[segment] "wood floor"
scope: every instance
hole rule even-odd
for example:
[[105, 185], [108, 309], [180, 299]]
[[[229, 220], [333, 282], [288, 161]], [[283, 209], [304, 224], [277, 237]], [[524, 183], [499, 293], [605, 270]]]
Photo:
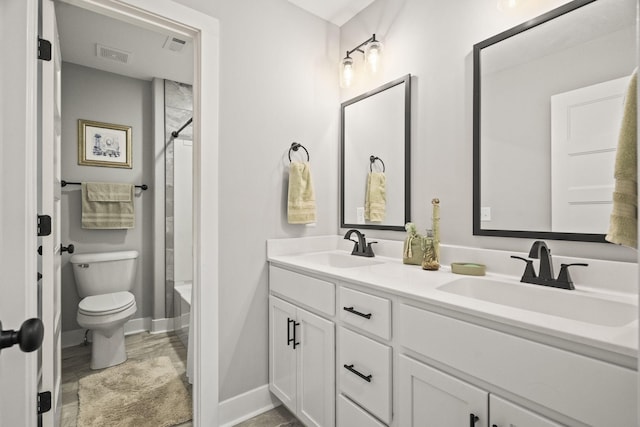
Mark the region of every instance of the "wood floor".
[[[62, 349], [62, 427], [77, 427], [76, 419], [78, 412], [78, 381], [82, 378], [95, 372], [90, 369], [91, 344]], [[128, 360], [140, 361], [146, 359], [162, 356], [167, 356], [171, 359], [176, 370], [180, 375], [191, 394], [192, 386], [187, 382], [185, 372], [186, 368], [187, 352], [179, 338], [174, 333], [152, 334], [145, 332], [125, 337]], [[283, 405], [239, 424], [235, 427], [304, 427]], [[188, 422], [177, 427], [192, 427], [192, 423]]]
[[[140, 361], [146, 359], [162, 356], [169, 356], [176, 370], [181, 376], [190, 394], [192, 386], [187, 382], [185, 373], [187, 356], [187, 350], [177, 336], [173, 333], [151, 334], [145, 332], [140, 334], [130, 335], [125, 338], [128, 360]], [[90, 369], [91, 345], [71, 347], [62, 350], [62, 418], [61, 427], [76, 427], [76, 421], [78, 410], [78, 381], [82, 378], [95, 372]], [[188, 421], [178, 427], [191, 427], [192, 423]]]

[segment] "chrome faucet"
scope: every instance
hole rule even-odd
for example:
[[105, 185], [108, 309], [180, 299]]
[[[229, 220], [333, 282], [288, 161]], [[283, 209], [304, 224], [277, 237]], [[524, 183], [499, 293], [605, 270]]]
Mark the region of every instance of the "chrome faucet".
[[[352, 255], [368, 257], [374, 257], [375, 255], [371, 246], [375, 241], [367, 243], [366, 240], [365, 235], [356, 229], [348, 230], [344, 236], [344, 239], [352, 241], [355, 244], [351, 253]], [[357, 236], [359, 241], [352, 240], [351, 237], [354, 232]]]
[[552, 258], [550, 250], [544, 241], [535, 241], [532, 246], [529, 253], [529, 258], [540, 259], [539, 272], [537, 276], [535, 272], [532, 260], [512, 255], [511, 258], [522, 260], [526, 262], [525, 270], [520, 281], [524, 283], [528, 283], [559, 288], [570, 290], [575, 289], [572, 279], [569, 273], [569, 267], [574, 266], [589, 266], [584, 263], [561, 264], [561, 269], [557, 279], [554, 278]]

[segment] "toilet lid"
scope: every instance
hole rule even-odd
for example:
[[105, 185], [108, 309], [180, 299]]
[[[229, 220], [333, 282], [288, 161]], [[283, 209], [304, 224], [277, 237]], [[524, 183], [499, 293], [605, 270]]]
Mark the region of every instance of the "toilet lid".
[[134, 295], [129, 292], [124, 291], [122, 292], [118, 292], [86, 297], [79, 302], [79, 312], [86, 315], [103, 315], [110, 314], [122, 311], [130, 307], [135, 304], [135, 300]]

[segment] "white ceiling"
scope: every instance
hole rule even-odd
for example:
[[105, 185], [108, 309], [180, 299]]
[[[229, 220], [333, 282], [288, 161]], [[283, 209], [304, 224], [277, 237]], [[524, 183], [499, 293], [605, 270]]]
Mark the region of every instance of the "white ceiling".
[[[190, 39], [180, 53], [162, 48], [168, 37], [174, 35], [167, 33], [163, 34], [145, 29], [81, 8], [56, 1], [56, 14], [63, 61], [81, 65], [138, 79], [150, 80], [154, 77], [162, 78], [190, 84], [193, 82], [193, 44]], [[102, 45], [131, 53], [129, 64], [125, 64], [97, 56], [95, 47], [98, 43]]]
[[288, 1], [309, 12], [338, 26], [342, 26], [357, 14], [372, 3], [375, 0], [288, 0]]

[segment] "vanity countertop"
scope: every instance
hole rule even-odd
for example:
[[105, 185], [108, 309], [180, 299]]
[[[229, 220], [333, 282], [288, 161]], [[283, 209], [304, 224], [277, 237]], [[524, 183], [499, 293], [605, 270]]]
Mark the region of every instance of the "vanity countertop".
[[[444, 284], [466, 276], [454, 274], [446, 264], [437, 271], [424, 271], [420, 266], [403, 264], [400, 258], [376, 255], [374, 259], [378, 264], [345, 268], [334, 267], [313, 261], [313, 257], [303, 256], [312, 253], [348, 255], [350, 242], [341, 242], [334, 236], [313, 238], [269, 240], [267, 244], [268, 260], [272, 265], [330, 278], [340, 282], [358, 285], [365, 288], [398, 296], [408, 303], [414, 302], [432, 307], [437, 312], [478, 324], [610, 362], [636, 370], [638, 346], [638, 318], [620, 326], [604, 326], [490, 302], [442, 291], [436, 288]], [[541, 287], [552, 298], [559, 293], [571, 292], [610, 301], [631, 305], [637, 308], [637, 294], [583, 286], [574, 278], [577, 290], [569, 291], [560, 289]], [[508, 282], [519, 283], [519, 276], [488, 272], [485, 278]], [[385, 255], [402, 252], [402, 242], [389, 242], [386, 248], [376, 252]]]

